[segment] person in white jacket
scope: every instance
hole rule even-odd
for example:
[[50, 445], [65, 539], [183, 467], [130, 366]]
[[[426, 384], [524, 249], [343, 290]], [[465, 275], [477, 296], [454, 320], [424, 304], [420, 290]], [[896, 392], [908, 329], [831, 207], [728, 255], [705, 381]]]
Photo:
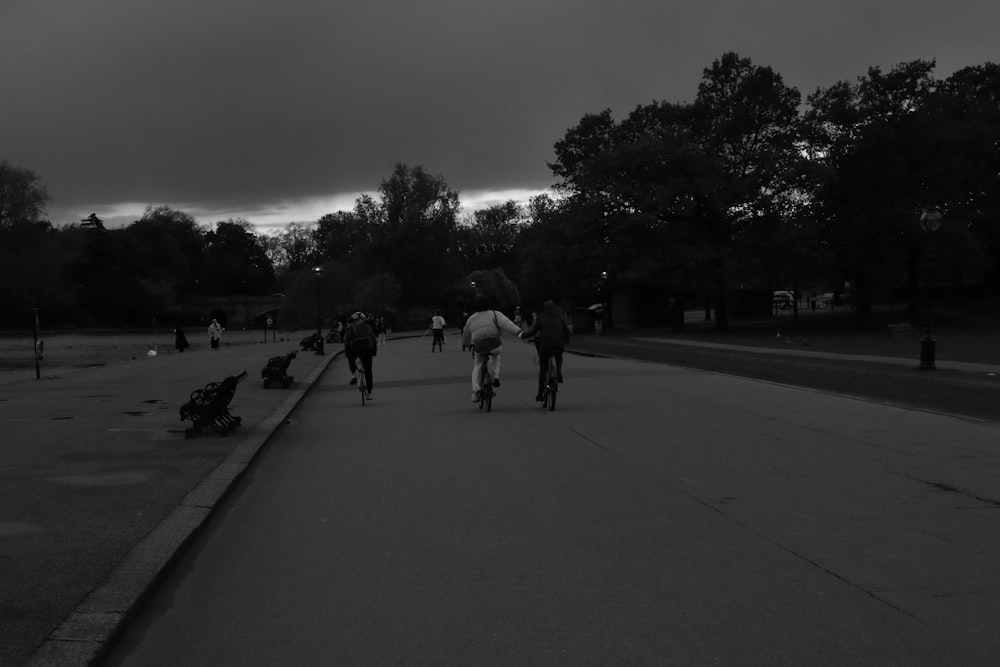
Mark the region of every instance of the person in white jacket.
[[500, 361], [502, 350], [501, 333], [505, 331], [515, 336], [521, 333], [521, 329], [501, 312], [490, 309], [488, 301], [481, 297], [476, 299], [474, 312], [465, 323], [463, 330], [463, 346], [471, 346], [476, 353], [472, 375], [472, 402], [479, 401], [480, 384], [479, 379], [484, 359], [488, 354], [489, 369], [493, 379], [493, 386], [500, 387]]

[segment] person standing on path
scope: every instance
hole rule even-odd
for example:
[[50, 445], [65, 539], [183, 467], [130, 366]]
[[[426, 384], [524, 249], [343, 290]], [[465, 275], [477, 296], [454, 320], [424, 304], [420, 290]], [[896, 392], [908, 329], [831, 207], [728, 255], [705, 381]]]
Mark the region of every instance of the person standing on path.
[[212, 349], [219, 349], [221, 341], [221, 336], [224, 329], [214, 317], [209, 327], [208, 331], [210, 338], [210, 344]]
[[446, 323], [440, 310], [437, 310], [431, 321], [432, 339], [432, 351], [433, 353], [436, 345], [438, 350], [443, 352], [444, 334]]
[[179, 322], [174, 331], [175, 335], [175, 347], [178, 352], [182, 352], [190, 346], [182, 327]]

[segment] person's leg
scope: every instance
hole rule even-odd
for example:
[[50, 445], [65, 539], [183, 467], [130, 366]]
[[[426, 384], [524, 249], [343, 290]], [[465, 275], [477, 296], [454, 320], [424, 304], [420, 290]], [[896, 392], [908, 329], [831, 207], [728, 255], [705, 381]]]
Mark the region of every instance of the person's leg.
[[345, 355], [348, 360], [348, 365], [351, 376], [350, 384], [356, 384], [357, 380], [356, 375], [357, 370], [356, 367], [355, 356], [350, 349], [345, 346]]
[[373, 389], [373, 369], [372, 371], [373, 357], [371, 351], [362, 352], [361, 358], [364, 365], [365, 378], [368, 393], [370, 396]]
[[493, 378], [493, 386], [497, 387], [500, 386], [500, 374], [501, 362], [502, 344], [490, 352], [490, 371]]
[[484, 359], [482, 355], [476, 354], [474, 357], [474, 364], [472, 374], [472, 383], [473, 401], [480, 390], [480, 384], [479, 379]]
[[556, 364], [557, 370], [557, 379], [559, 383], [563, 382], [562, 368], [563, 358], [563, 352], [561, 351], [555, 353]]

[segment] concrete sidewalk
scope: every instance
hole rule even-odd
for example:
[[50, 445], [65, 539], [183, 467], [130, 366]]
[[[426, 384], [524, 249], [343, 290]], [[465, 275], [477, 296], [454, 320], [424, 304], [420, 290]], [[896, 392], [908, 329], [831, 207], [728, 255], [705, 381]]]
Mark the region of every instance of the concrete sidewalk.
[[[329, 345], [325, 356], [299, 351], [287, 371], [296, 379], [290, 388], [264, 389], [260, 374], [268, 359], [299, 348], [294, 342], [245, 344], [158, 356], [36, 379], [32, 376], [0, 383], [0, 499], [0, 601], [0, 665], [87, 665], [132, 607], [209, 513], [340, 350], [340, 346]], [[248, 376], [238, 387], [229, 410], [243, 421], [229, 438], [210, 433], [187, 439], [178, 411], [196, 389], [244, 371]]]

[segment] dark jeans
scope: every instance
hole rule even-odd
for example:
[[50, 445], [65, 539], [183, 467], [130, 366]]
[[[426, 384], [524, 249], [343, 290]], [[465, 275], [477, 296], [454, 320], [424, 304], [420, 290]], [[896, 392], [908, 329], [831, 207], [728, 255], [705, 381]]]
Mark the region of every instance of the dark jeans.
[[372, 351], [368, 349], [358, 349], [348, 352], [348, 358], [349, 370], [353, 376], [357, 370], [355, 359], [360, 358], [365, 370], [365, 379], [368, 392], [373, 389], [372, 361], [373, 357]]
[[538, 394], [541, 395], [545, 387], [550, 359], [554, 357], [556, 361], [557, 374], [560, 378], [562, 373], [563, 349], [555, 349], [538, 346], [539, 364], [538, 389]]
[[444, 331], [440, 329], [433, 329], [432, 332], [432, 352], [436, 344], [439, 350], [443, 350], [444, 336]]

